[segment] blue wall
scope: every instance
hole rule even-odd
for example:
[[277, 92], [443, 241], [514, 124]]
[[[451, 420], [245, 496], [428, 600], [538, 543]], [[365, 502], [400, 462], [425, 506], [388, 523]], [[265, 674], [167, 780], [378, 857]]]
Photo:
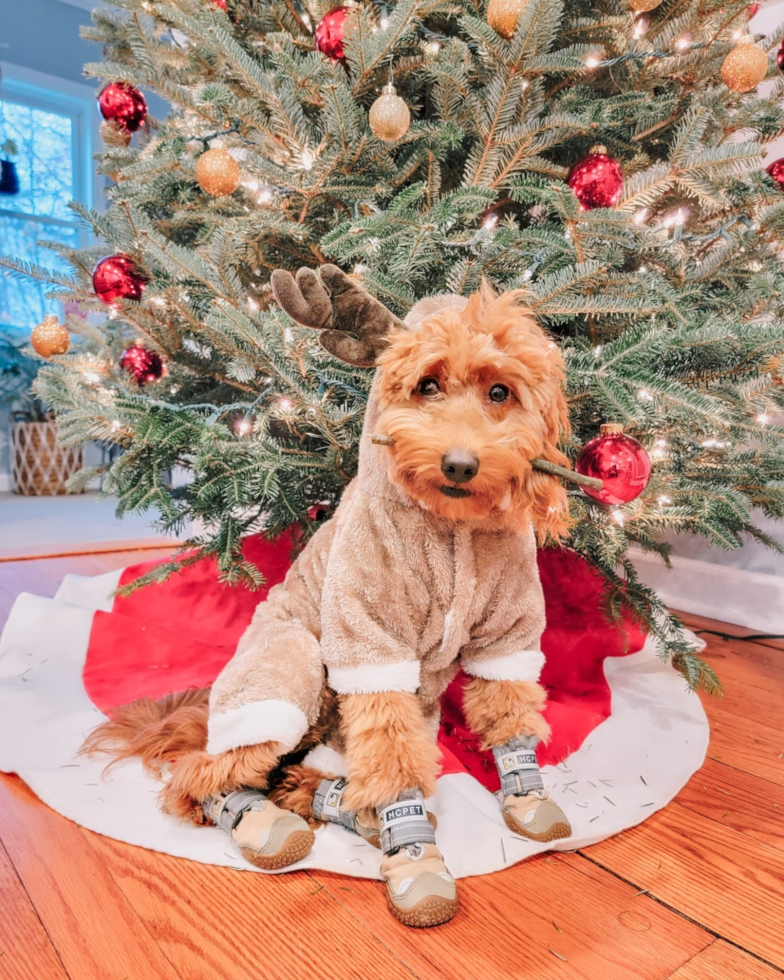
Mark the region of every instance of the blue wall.
[[90, 23], [90, 12], [55, 0], [1, 0], [0, 5], [0, 58], [8, 62], [77, 82], [85, 82], [81, 69], [85, 62], [101, 60], [101, 45], [82, 40], [79, 35], [79, 26]]

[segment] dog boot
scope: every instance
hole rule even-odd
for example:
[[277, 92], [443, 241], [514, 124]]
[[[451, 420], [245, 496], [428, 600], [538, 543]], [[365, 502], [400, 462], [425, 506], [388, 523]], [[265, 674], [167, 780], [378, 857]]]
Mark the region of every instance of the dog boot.
[[357, 811], [346, 809], [341, 803], [347, 783], [346, 778], [340, 777], [333, 780], [329, 778], [322, 779], [316, 791], [312, 805], [313, 816], [316, 820], [335, 823], [352, 833], [358, 835], [375, 847], [380, 847], [380, 832], [373, 814], [365, 815], [361, 820]]
[[[380, 848], [380, 834], [378, 817], [371, 811], [358, 811], [346, 809], [343, 805], [342, 800], [347, 783], [346, 778], [340, 777], [335, 779], [327, 778], [323, 779], [317, 789], [312, 806], [313, 817], [319, 821], [336, 823], [352, 833], [356, 834], [375, 847]], [[428, 812], [427, 816], [434, 829], [438, 829], [435, 815]]]
[[572, 829], [567, 817], [555, 801], [551, 800], [544, 786], [536, 756], [536, 747], [539, 741], [536, 735], [512, 738], [504, 745], [492, 749], [501, 781], [501, 789], [499, 793], [504, 821], [512, 832], [539, 842], [547, 842], [570, 837]]
[[205, 816], [231, 836], [246, 860], [263, 870], [277, 870], [293, 864], [303, 858], [312, 848], [315, 837], [305, 820], [295, 814], [277, 807], [260, 790], [244, 789], [208, 798], [203, 805]]
[[410, 790], [400, 794], [398, 801], [392, 805], [378, 808], [382, 851], [381, 872], [386, 882], [388, 905], [394, 916], [403, 924], [414, 927], [428, 927], [448, 922], [458, 909], [457, 887], [436, 845], [435, 834], [419, 790]]

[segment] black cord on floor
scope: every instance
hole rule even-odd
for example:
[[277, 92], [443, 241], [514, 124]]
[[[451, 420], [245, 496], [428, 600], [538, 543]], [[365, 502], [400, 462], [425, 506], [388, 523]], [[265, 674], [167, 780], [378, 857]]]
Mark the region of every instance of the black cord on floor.
[[706, 633], [720, 637], [726, 640], [741, 640], [745, 642], [771, 640], [780, 640], [784, 639], [784, 635], [780, 634], [753, 634], [745, 636], [739, 636], [734, 634], [730, 634], [708, 629], [698, 629], [692, 631], [696, 634]]

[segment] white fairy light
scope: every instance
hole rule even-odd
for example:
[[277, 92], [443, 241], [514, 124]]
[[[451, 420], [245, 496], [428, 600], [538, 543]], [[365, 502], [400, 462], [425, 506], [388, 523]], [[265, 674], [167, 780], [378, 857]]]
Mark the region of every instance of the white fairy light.
[[675, 45], [678, 50], [684, 51], [690, 48], [692, 43], [691, 39], [687, 36], [682, 36], [676, 40]]
[[313, 165], [314, 159], [313, 153], [308, 149], [303, 149], [301, 152], [301, 168], [306, 171], [310, 171]]
[[386, 31], [389, 26], [389, 18], [385, 15], [380, 18], [380, 29]]
[[84, 371], [83, 374], [84, 380], [91, 384], [99, 383], [101, 379], [99, 374], [95, 372], [89, 371]]
[[121, 423], [119, 420], [115, 419], [112, 422], [111, 427], [113, 431], [118, 431], [121, 427]]
[[614, 507], [611, 512], [612, 518], [618, 525], [623, 526], [625, 521], [625, 514], [620, 510]]
[[292, 400], [286, 397], [281, 397], [277, 402], [277, 407], [285, 411], [289, 410], [293, 408], [293, 404]]
[[486, 216], [483, 223], [483, 227], [488, 230], [492, 229], [497, 225], [498, 221], [498, 215], [492, 212]]
[[594, 53], [587, 56], [585, 62], [587, 68], [591, 69], [595, 68], [599, 65], [601, 60], [599, 56], [595, 53]]
[[653, 401], [653, 396], [650, 391], [644, 389], [640, 389], [637, 394], [638, 400], [643, 401]]
[[172, 385], [169, 389], [170, 394], [175, 394], [180, 390], [180, 386], [178, 385]]
[[151, 298], [151, 303], [156, 306], [162, 308], [166, 306], [167, 302], [165, 298], [160, 296], [156, 296]]
[[530, 83], [528, 79], [522, 79], [521, 82], [521, 87], [524, 91], [525, 90], [529, 87]]
[[658, 502], [661, 507], [663, 507], [671, 503], [671, 498], [666, 495], [660, 495], [658, 498]]
[[257, 198], [257, 205], [264, 206], [271, 202], [273, 197], [273, 192], [268, 186], [262, 186]]
[[603, 345], [598, 345], [593, 348], [593, 355], [596, 360], [601, 356], [603, 349]]
[[251, 297], [249, 297], [247, 301], [247, 305], [252, 312], [255, 312], [259, 310], [259, 304], [256, 300]]
[[638, 267], [638, 272], [641, 274], [645, 274], [649, 271], [648, 270], [647, 266], [643, 265], [642, 265]]
[[648, 21], [644, 18], [638, 18], [635, 22], [633, 34], [634, 38], [638, 39], [644, 36], [648, 28]]
[[245, 436], [251, 432], [253, 427], [251, 421], [246, 417], [237, 420], [234, 424], [234, 428], [238, 435]]
[[307, 13], [303, 13], [301, 18], [303, 22], [308, 29], [312, 29], [312, 22], [309, 15]]
[[761, 424], [761, 425], [765, 425], [770, 422], [770, 416], [765, 413], [760, 413], [757, 417], [757, 422]]
[[293, 333], [291, 329], [287, 327], [284, 331], [283, 338], [284, 336], [284, 342], [288, 344], [292, 342], [293, 338]]
[[251, 179], [246, 179], [241, 181], [241, 185], [249, 191], [254, 192], [259, 189], [259, 184], [257, 180]]
[[644, 223], [647, 218], [649, 214], [649, 208], [642, 208], [637, 211], [634, 215], [632, 220], [635, 224], [639, 225]]
[[429, 54], [436, 55], [440, 52], [441, 48], [441, 43], [436, 39], [432, 39], [426, 44], [426, 49]]

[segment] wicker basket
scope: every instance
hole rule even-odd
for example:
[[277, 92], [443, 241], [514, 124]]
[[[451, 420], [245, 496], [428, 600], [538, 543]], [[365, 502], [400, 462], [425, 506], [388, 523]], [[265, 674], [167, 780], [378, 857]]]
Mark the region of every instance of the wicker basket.
[[58, 440], [56, 422], [41, 422], [12, 422], [10, 428], [11, 467], [13, 492], [22, 495], [61, 495], [66, 493], [66, 481], [82, 467], [82, 447], [61, 447]]

